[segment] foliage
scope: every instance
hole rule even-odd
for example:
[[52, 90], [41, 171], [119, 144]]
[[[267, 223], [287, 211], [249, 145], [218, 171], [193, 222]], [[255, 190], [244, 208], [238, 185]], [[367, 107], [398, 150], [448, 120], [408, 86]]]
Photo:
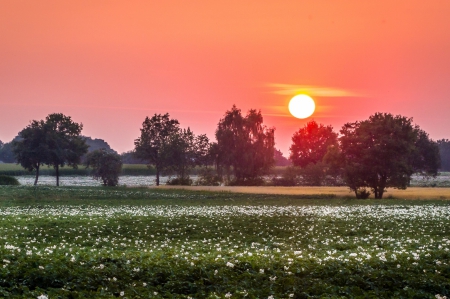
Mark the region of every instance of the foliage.
[[271, 181], [271, 184], [275, 186], [298, 186], [300, 182], [299, 181], [299, 171], [298, 167], [293, 166], [289, 166], [284, 169], [284, 170], [281, 176], [282, 177], [273, 177]]
[[188, 177], [175, 177], [170, 179], [165, 183], [168, 185], [178, 185], [191, 186], [193, 183], [192, 179], [191, 179]]
[[209, 148], [210, 146], [209, 139], [204, 135], [195, 136], [193, 132], [189, 129], [181, 129], [171, 134], [168, 139], [168, 142], [162, 147], [161, 154], [164, 160], [170, 161], [168, 168], [168, 170], [174, 172], [177, 176], [177, 180], [171, 180], [170, 183], [175, 184], [178, 182], [184, 185], [190, 182], [189, 175], [192, 169], [196, 166], [206, 165], [208, 162]]
[[[437, 142], [439, 149], [440, 155], [441, 165], [440, 169], [443, 171], [450, 171], [450, 140], [446, 139], [442, 139], [437, 141]], [[0, 159], [1, 161], [1, 156]]]
[[169, 113], [163, 114], [165, 115], [156, 114], [150, 118], [146, 117], [142, 125], [141, 132], [141, 136], [135, 140], [135, 151], [136, 157], [147, 161], [150, 165], [154, 165], [156, 169], [156, 184], [159, 185], [159, 179], [161, 172], [172, 166], [172, 162], [170, 159], [166, 159], [167, 155], [164, 155], [163, 150], [169, 146], [171, 136], [179, 131], [179, 122], [175, 119], [170, 119]]
[[[364, 201], [329, 199], [301, 200], [294, 196], [253, 195], [176, 190], [109, 188], [29, 188], [7, 186], [0, 188], [1, 209], [0, 228], [3, 243], [0, 249], [0, 286], [1, 298], [37, 298], [42, 295], [51, 298], [228, 298], [317, 298], [437, 298], [450, 295], [449, 247], [450, 243], [450, 211], [448, 201]], [[37, 200], [6, 202], [2, 194], [26, 189], [32, 192], [54, 192], [40, 195]]]
[[117, 186], [119, 179], [119, 175], [122, 169], [122, 162], [120, 157], [117, 153], [111, 152], [105, 149], [100, 149], [91, 152], [86, 155], [85, 162], [86, 167], [91, 167], [94, 179], [101, 179], [104, 186]]
[[134, 150], [129, 150], [131, 151], [124, 152], [120, 154], [123, 164], [146, 164], [146, 161], [142, 159], [136, 157]]
[[13, 148], [16, 159], [24, 168], [30, 171], [36, 170], [35, 186], [38, 180], [40, 167], [44, 164], [53, 166], [56, 172], [56, 185], [59, 186], [59, 167], [63, 167], [66, 165], [76, 169], [82, 155], [87, 152], [87, 146], [84, 141], [80, 136], [82, 128], [82, 124], [74, 123], [69, 117], [59, 113], [47, 115], [45, 120], [38, 121], [34, 120], [25, 128], [20, 132], [17, 139], [13, 143]]
[[357, 197], [366, 195], [366, 188], [370, 188], [377, 199], [382, 198], [386, 188], [392, 187], [402, 189], [406, 189], [413, 173], [421, 172], [425, 175], [436, 176], [439, 164], [439, 154], [437, 144], [429, 138], [427, 134], [418, 127], [412, 124], [412, 119], [401, 116], [394, 116], [390, 114], [376, 113], [364, 121], [345, 124], [341, 130], [340, 144], [338, 148], [330, 148], [330, 153], [326, 156], [326, 161], [335, 167], [341, 166], [345, 182], [355, 193]]
[[[88, 153], [92, 152], [96, 150], [104, 149], [108, 151], [109, 152], [117, 153], [116, 151], [112, 149], [108, 143], [102, 139], [94, 138], [87, 136], [81, 136], [85, 143], [88, 147]], [[83, 163], [85, 162], [86, 154], [85, 154], [80, 158]]]
[[46, 159], [46, 164], [53, 166], [56, 172], [56, 185], [59, 186], [59, 167], [64, 167], [65, 165], [76, 168], [81, 161], [81, 156], [88, 152], [88, 147], [85, 142], [80, 136], [83, 126], [84, 125], [73, 122], [70, 116], [66, 116], [60, 113], [55, 113], [47, 116], [45, 122], [46, 138], [45, 142], [48, 152], [48, 156]]
[[13, 150], [13, 142], [17, 137], [12, 141], [3, 144], [0, 148], [0, 161], [4, 162], [5, 163], [16, 163], [16, 159]]
[[279, 149], [275, 149], [274, 154], [274, 161], [275, 166], [290, 166], [291, 164], [291, 163], [287, 158], [283, 156], [283, 154]]
[[222, 181], [222, 177], [217, 174], [213, 169], [209, 168], [201, 168], [199, 172], [199, 177], [195, 183], [196, 185], [203, 186], [217, 186], [221, 185]]
[[308, 166], [310, 164], [315, 164], [322, 161], [327, 151], [328, 147], [333, 146], [337, 144], [337, 134], [333, 132], [333, 128], [330, 126], [325, 126], [321, 124], [318, 124], [314, 121], [310, 121], [302, 128], [293, 135], [292, 140], [292, 144], [290, 148], [290, 156], [289, 158], [295, 166], [304, 167]]
[[49, 161], [49, 146], [47, 142], [47, 132], [44, 120], [38, 121], [34, 120], [25, 128], [19, 132], [18, 136], [19, 138], [12, 142], [13, 150], [16, 160], [22, 167], [31, 172], [31, 171], [35, 170], [35, 180], [34, 185], [37, 184], [39, 176], [39, 170], [41, 166]]
[[253, 110], [249, 110], [246, 116], [242, 116], [241, 111], [233, 105], [232, 109], [226, 112], [224, 116], [219, 122], [215, 135], [216, 135], [217, 145], [212, 148], [215, 155], [214, 159], [221, 175], [225, 171], [230, 182], [229, 175], [232, 170], [233, 177], [233, 184], [239, 184], [254, 183], [273, 166], [274, 160], [274, 128], [268, 128], [263, 125], [263, 118], [260, 111]]
[[0, 185], [20, 185], [18, 181], [15, 177], [4, 175], [0, 175]]

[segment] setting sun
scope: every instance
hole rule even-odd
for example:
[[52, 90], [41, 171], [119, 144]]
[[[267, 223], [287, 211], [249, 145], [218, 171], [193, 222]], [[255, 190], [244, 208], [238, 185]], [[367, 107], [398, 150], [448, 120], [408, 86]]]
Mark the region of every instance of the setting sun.
[[294, 117], [302, 119], [307, 118], [313, 114], [315, 110], [315, 103], [313, 99], [307, 95], [303, 94], [302, 94], [294, 96], [290, 101], [289, 104], [289, 110], [290, 112]]

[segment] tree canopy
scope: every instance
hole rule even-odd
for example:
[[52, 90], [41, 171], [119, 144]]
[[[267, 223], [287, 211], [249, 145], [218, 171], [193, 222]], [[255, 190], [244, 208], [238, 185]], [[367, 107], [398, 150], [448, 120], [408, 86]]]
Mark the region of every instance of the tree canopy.
[[305, 167], [309, 164], [315, 164], [322, 161], [326, 153], [329, 146], [333, 146], [337, 144], [337, 134], [333, 130], [332, 126], [325, 126], [321, 124], [318, 124], [314, 121], [310, 121], [302, 128], [295, 132], [292, 138], [292, 144], [290, 147], [290, 156], [289, 158], [292, 162], [294, 166]]
[[37, 185], [39, 174], [40, 166], [48, 162], [49, 152], [48, 146], [46, 142], [46, 135], [45, 122], [42, 120], [38, 121], [34, 120], [25, 128], [19, 132], [17, 139], [12, 142], [13, 151], [16, 160], [21, 166], [29, 171], [36, 170], [34, 185]]
[[76, 168], [80, 161], [82, 155], [86, 153], [88, 147], [80, 136], [83, 125], [72, 121], [71, 118], [60, 113], [55, 113], [47, 116], [45, 120], [38, 121], [34, 120], [25, 128], [19, 134], [19, 138], [13, 142], [14, 153], [18, 162], [25, 168], [31, 170], [36, 169], [36, 177], [35, 184], [37, 183], [40, 165], [44, 164], [54, 166], [56, 173], [56, 185], [59, 186], [59, 168], [67, 165]]
[[247, 184], [263, 175], [274, 163], [274, 128], [268, 128], [263, 125], [263, 118], [261, 112], [253, 109], [249, 110], [245, 118], [242, 114], [240, 109], [233, 105], [232, 109], [226, 112], [224, 116], [219, 122], [216, 132], [217, 145], [213, 148], [216, 154], [216, 161], [218, 168], [223, 169], [228, 173], [233, 172], [235, 183], [240, 184]]
[[412, 123], [412, 119], [401, 116], [395, 116], [385, 113], [376, 113], [367, 120], [345, 124], [340, 131], [339, 148], [331, 148], [326, 160], [340, 164], [342, 168], [344, 180], [357, 197], [366, 197], [370, 194], [367, 188], [374, 193], [375, 198], [381, 199], [386, 189], [391, 187], [404, 189], [408, 186], [412, 173], [421, 172], [425, 175], [436, 175], [439, 165], [439, 151], [436, 143], [430, 139], [426, 133]]
[[178, 120], [174, 119], [171, 119], [168, 113], [165, 114], [156, 114], [150, 118], [146, 117], [142, 125], [141, 132], [141, 136], [135, 140], [135, 153], [136, 157], [145, 160], [149, 165], [154, 164], [156, 171], [156, 185], [158, 186], [160, 182], [160, 173], [172, 165], [172, 160], [165, 158], [168, 156], [164, 153], [164, 149], [169, 147], [173, 134], [177, 133], [180, 129]]
[[110, 151], [106, 149], [98, 149], [87, 153], [85, 160], [85, 165], [92, 168], [92, 175], [96, 180], [101, 179], [104, 186], [117, 186], [119, 179], [119, 175], [122, 169], [122, 163], [120, 155], [114, 152]]

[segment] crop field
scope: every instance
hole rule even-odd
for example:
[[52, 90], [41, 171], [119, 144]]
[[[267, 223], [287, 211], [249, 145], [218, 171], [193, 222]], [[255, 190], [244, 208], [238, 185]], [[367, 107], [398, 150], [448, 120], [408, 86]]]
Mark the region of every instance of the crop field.
[[450, 295], [450, 202], [442, 200], [355, 200], [308, 194], [286, 195], [196, 191], [150, 188], [52, 187], [0, 187], [0, 297], [11, 298], [296, 298], [442, 298]]

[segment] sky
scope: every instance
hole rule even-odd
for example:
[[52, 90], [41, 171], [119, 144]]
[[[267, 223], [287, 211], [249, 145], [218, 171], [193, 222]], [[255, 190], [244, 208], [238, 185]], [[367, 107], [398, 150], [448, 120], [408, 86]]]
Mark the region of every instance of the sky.
[[[0, 140], [8, 142], [32, 120], [44, 119], [49, 113], [63, 113], [84, 124], [82, 135], [103, 139], [119, 152], [132, 150], [146, 116], [167, 112], [185, 128], [189, 127], [197, 134], [207, 134], [212, 141], [218, 122], [234, 103], [245, 114], [250, 109], [261, 110], [265, 125], [276, 128], [275, 135], [276, 147], [288, 156], [292, 134], [311, 120], [334, 127], [337, 132], [345, 123], [366, 119], [377, 111], [410, 117], [434, 139], [450, 138], [450, 1], [422, 0], [395, 1], [319, 0], [310, 1], [238, 0], [144, 1], [88, 0], [66, 1], [0, 0]], [[299, 93], [306, 93], [316, 101], [316, 111], [309, 119], [295, 119], [288, 111], [288, 100]]]

